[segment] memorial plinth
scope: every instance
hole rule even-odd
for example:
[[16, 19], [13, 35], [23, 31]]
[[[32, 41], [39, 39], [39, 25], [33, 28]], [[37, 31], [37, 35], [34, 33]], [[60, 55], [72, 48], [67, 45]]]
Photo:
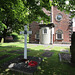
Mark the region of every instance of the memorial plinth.
[[[42, 60], [42, 58], [38, 57], [27, 56], [28, 60], [30, 63], [25, 63], [23, 59], [22, 61], [23, 55], [20, 59], [20, 56], [18, 62], [16, 59], [17, 62], [12, 63], [14, 62], [12, 62], [8, 67], [10, 70], [23, 73], [27, 75], [33, 75], [34, 73], [37, 69], [37, 68], [40, 64]], [[30, 65], [31, 61], [34, 61], [38, 63], [35, 65]], [[32, 64], [33, 64], [33, 63], [32, 62]]]

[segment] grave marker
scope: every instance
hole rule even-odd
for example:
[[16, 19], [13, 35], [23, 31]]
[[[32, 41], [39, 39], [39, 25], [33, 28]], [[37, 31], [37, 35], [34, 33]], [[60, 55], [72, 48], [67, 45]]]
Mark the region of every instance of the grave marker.
[[25, 36], [24, 48], [24, 59], [27, 59], [27, 34], [32, 34], [32, 31], [27, 31], [27, 24], [24, 28], [24, 31], [20, 32], [20, 34], [24, 34]]
[[71, 44], [70, 48], [71, 56], [71, 63], [74, 63], [75, 65], [75, 32], [73, 32], [71, 38]]

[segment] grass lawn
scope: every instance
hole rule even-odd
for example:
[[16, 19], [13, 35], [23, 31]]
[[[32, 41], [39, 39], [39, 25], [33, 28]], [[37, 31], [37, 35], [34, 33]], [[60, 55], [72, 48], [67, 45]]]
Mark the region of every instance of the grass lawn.
[[[38, 66], [38, 71], [33, 74], [36, 75], [75, 75], [75, 67], [72, 66], [66, 63], [60, 62], [59, 59], [58, 52], [59, 54], [61, 49], [66, 49], [70, 50], [69, 47], [61, 47], [53, 46], [55, 47], [50, 46], [46, 46], [46, 47], [42, 45], [39, 45], [27, 44], [28, 47], [29, 48], [27, 49], [32, 51], [28, 52], [28, 56], [32, 56], [44, 58], [43, 59], [42, 65], [41, 63], [39, 67]], [[22, 42], [15, 42], [13, 43], [6, 43], [0, 44], [0, 57], [4, 55], [8, 55], [10, 56], [6, 57], [5, 58], [0, 60], [0, 66], [1, 66], [3, 63], [13, 59], [14, 58], [18, 57], [20, 55], [24, 55], [22, 54], [17, 54], [16, 52], [14, 53], [9, 51], [14, 51], [15, 49], [15, 51], [19, 50], [23, 51], [24, 49], [24, 43]], [[1, 75], [23, 75], [23, 74], [16, 72], [11, 71], [8, 69], [2, 68], [0, 67], [0, 74]], [[53, 52], [55, 53], [50, 57], [43, 57], [42, 55], [45, 51], [45, 49], [49, 49], [50, 48], [52, 53]]]

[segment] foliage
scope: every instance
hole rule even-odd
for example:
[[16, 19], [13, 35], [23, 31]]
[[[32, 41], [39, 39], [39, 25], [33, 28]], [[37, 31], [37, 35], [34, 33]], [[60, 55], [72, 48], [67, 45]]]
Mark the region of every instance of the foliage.
[[5, 24], [0, 21], [0, 31], [4, 30], [4, 28], [7, 28]]
[[50, 16], [47, 16], [42, 10], [42, 8], [46, 8], [47, 10], [51, 10], [51, 6], [54, 5], [58, 7], [58, 9], [63, 10], [64, 10], [70, 13], [70, 10], [72, 15], [71, 14], [72, 18], [75, 14], [73, 10], [75, 10], [75, 0], [69, 0], [69, 4], [65, 4], [65, 1], [67, 0], [53, 0], [53, 2], [50, 0], [0, 0], [0, 26], [1, 30], [0, 30], [4, 38], [5, 37], [8, 35], [9, 32], [9, 34], [13, 32], [13, 31], [18, 33], [22, 30], [24, 29], [24, 25], [30, 24], [32, 21], [36, 21], [40, 22], [42, 19], [45, 23], [49, 23], [50, 21]]
[[12, 32], [12, 30], [17, 32], [21, 29], [23, 29], [23, 25], [25, 25], [27, 21], [27, 17], [28, 13], [27, 15], [27, 9], [24, 5], [22, 0], [1, 0], [0, 3], [0, 21], [2, 22], [1, 26], [3, 26], [3, 24], [8, 28], [6, 29], [4, 28], [3, 32], [4, 36], [3, 34], [4, 38], [6, 35], [4, 35], [8, 33], [6, 32]]
[[[41, 9], [43, 8], [41, 7], [46, 7], [48, 9], [49, 8], [50, 9], [48, 0], [42, 0], [44, 1], [40, 0], [40, 6], [39, 4], [38, 6], [39, 0], [0, 0], [0, 24], [1, 26], [0, 27], [3, 29], [1, 30], [4, 38], [5, 37], [8, 35], [9, 32], [9, 34], [13, 32], [13, 31], [19, 33], [19, 31], [23, 30], [24, 29], [24, 25], [31, 23], [33, 21], [38, 21], [41, 22], [39, 21], [44, 20], [44, 22], [49, 22], [50, 21], [50, 17], [45, 14]], [[42, 4], [47, 3], [44, 5]]]
[[28, 16], [29, 23], [33, 22], [31, 21], [36, 21], [41, 22], [39, 21], [44, 20], [44, 22], [49, 22], [50, 20], [50, 16], [47, 16], [42, 10], [43, 7], [49, 10], [50, 10], [49, 1], [47, 0], [27, 0], [27, 4], [26, 2], [25, 4], [29, 10], [28, 11], [29, 15]]
[[[15, 33], [17, 32], [13, 32], [11, 35], [13, 37], [14, 41], [19, 41], [24, 42], [24, 37], [25, 39], [24, 34], [20, 34], [22, 35]], [[27, 35], [27, 42], [29, 42], [29, 35]]]
[[[75, 0], [51, 0], [53, 1], [52, 4], [53, 5], [57, 6], [59, 10], [63, 11], [63, 10], [68, 13], [71, 14], [71, 18], [74, 17], [75, 17]], [[51, 2], [50, 1], [50, 3], [51, 3]]]
[[11, 34], [14, 40], [14, 41], [18, 41], [19, 37], [18, 39], [18, 34], [17, 33], [13, 33]]

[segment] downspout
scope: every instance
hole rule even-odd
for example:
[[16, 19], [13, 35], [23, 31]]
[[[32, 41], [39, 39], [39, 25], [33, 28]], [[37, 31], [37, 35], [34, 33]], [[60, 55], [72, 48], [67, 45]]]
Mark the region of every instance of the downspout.
[[[51, 33], [51, 44], [53, 44], [53, 40], [54, 28], [52, 28]], [[53, 24], [53, 6], [51, 6], [51, 21]], [[52, 1], [53, 0], [51, 0], [51, 1]]]

